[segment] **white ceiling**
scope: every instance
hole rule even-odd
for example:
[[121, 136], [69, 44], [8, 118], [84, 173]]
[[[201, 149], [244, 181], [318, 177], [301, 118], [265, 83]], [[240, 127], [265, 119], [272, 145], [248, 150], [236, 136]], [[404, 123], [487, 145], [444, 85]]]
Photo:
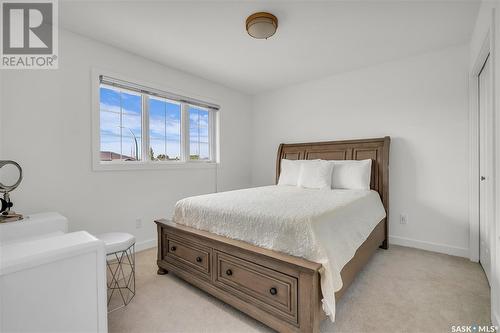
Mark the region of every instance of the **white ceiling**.
[[[67, 29], [126, 50], [166, 65], [188, 72], [249, 94], [253, 94], [316, 78], [405, 57], [469, 41], [479, 6], [479, 1], [370, 1], [287, 1], [255, 1], [251, 2], [227, 1], [186, 1], [182, 2], [160, 1], [94, 1], [76, 1], [60, 2], [60, 24]], [[245, 29], [245, 17], [257, 11], [269, 11], [278, 17], [279, 25], [276, 35], [268, 40], [255, 40], [247, 35]]]

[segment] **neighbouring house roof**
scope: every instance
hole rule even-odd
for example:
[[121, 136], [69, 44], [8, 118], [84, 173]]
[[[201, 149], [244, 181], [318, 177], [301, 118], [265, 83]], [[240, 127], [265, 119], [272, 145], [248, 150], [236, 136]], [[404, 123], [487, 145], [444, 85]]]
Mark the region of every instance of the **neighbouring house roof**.
[[122, 159], [127, 160], [135, 160], [135, 158], [126, 155], [122, 155], [114, 152], [108, 151], [100, 151], [100, 160], [103, 161], [109, 161]]

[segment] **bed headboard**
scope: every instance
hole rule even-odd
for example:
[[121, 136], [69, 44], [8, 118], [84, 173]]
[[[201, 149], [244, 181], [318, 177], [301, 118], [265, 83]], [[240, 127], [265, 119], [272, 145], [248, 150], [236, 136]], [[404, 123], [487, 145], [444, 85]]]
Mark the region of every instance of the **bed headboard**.
[[383, 138], [351, 140], [308, 143], [280, 144], [277, 155], [276, 170], [276, 183], [278, 182], [281, 166], [281, 159], [288, 159], [295, 160], [299, 159], [308, 160], [314, 159], [335, 160], [355, 160], [372, 159], [372, 163], [371, 182], [370, 187], [379, 193], [388, 216], [389, 208], [388, 202], [389, 196], [389, 157], [390, 137], [387, 136]]

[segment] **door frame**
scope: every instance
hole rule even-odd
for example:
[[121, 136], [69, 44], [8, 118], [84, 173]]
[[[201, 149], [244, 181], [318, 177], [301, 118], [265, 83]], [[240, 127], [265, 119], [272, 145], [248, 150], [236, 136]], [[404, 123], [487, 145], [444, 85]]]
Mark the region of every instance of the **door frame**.
[[[479, 87], [478, 85], [479, 75], [486, 61], [489, 56], [491, 74], [490, 78], [492, 90], [490, 105], [493, 106], [494, 87], [493, 86], [494, 69], [493, 62], [491, 30], [489, 29], [485, 37], [480, 51], [475, 60], [469, 80], [470, 94], [469, 131], [469, 153], [470, 157], [469, 180], [469, 222], [470, 226], [469, 243], [469, 257], [471, 261], [479, 262], [479, 212], [479, 180], [480, 176], [479, 163]], [[493, 158], [487, 162], [491, 167]], [[489, 210], [493, 209], [492, 205], [488, 205]], [[489, 216], [494, 216], [490, 213]]]
[[[490, 54], [488, 53], [482, 68], [478, 75], [478, 79], [476, 84], [478, 89], [478, 128], [479, 154], [478, 158], [479, 172], [479, 177], [477, 180], [479, 191], [479, 214], [478, 218], [479, 222], [479, 261], [485, 272], [489, 283], [492, 284], [492, 269], [491, 262], [495, 259], [493, 253], [495, 251], [494, 242], [494, 236], [496, 228], [494, 219], [495, 213], [494, 204], [495, 206], [495, 173], [494, 169], [495, 165], [494, 134], [495, 129], [494, 124], [494, 108], [493, 106], [494, 96], [490, 96], [494, 93], [493, 82], [493, 70], [492, 59], [489, 58]], [[489, 258], [484, 257], [487, 262], [482, 262], [482, 244], [485, 241]], [[488, 72], [484, 81], [481, 76], [485, 70], [488, 65]], [[484, 89], [489, 91], [486, 92], [486, 98], [482, 97]], [[485, 232], [485, 240], [482, 239], [482, 232]], [[480, 86], [482, 81], [485, 87]], [[486, 156], [480, 156], [483, 152]], [[486, 105], [482, 106], [483, 101]], [[485, 226], [481, 225], [484, 221]], [[483, 148], [481, 144], [485, 144]]]
[[490, 249], [491, 261], [490, 265], [491, 307], [491, 318], [494, 325], [500, 325], [499, 304], [499, 290], [500, 286], [498, 270], [500, 264], [497, 264], [500, 241], [498, 243], [500, 228], [496, 212], [500, 212], [500, 204], [496, 198], [500, 198], [500, 175], [496, 167], [500, 165], [500, 144], [497, 134], [500, 129], [500, 114], [495, 97], [498, 92], [495, 83], [497, 74], [496, 61], [496, 49], [495, 40], [500, 28], [496, 24], [496, 8], [491, 8], [488, 25], [483, 37], [481, 48], [473, 60], [472, 66], [469, 77], [469, 154], [469, 256], [471, 261], [479, 262], [479, 142], [479, 93], [478, 78], [484, 63], [489, 56], [491, 74], [490, 78], [491, 90], [489, 114], [491, 121], [489, 130], [492, 136], [492, 146], [488, 148], [491, 158], [487, 161], [490, 172], [490, 184], [491, 188], [488, 209], [488, 215], [490, 219]]

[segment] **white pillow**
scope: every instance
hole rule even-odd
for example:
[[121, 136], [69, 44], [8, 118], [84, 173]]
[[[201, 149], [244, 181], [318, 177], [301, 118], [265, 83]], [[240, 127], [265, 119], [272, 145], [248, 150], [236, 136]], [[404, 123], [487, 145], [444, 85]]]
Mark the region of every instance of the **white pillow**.
[[318, 189], [324, 189], [326, 188], [331, 189], [332, 173], [333, 168], [333, 164], [327, 161], [322, 160], [318, 160], [311, 163], [304, 163], [300, 165], [300, 169], [299, 174], [297, 185], [300, 187]]
[[303, 164], [308, 164], [313, 162], [320, 161], [318, 159], [314, 160], [295, 160], [281, 159], [281, 169], [279, 178], [278, 183], [279, 186], [286, 185], [297, 186], [298, 178], [299, 178], [300, 166]]
[[301, 160], [295, 160], [281, 159], [281, 169], [279, 178], [278, 183], [279, 186], [288, 185], [296, 186], [300, 170]]
[[333, 165], [332, 188], [335, 189], [347, 189], [368, 190], [370, 189], [371, 171], [371, 167], [372, 159], [367, 159], [365, 160], [336, 160], [332, 161]]

